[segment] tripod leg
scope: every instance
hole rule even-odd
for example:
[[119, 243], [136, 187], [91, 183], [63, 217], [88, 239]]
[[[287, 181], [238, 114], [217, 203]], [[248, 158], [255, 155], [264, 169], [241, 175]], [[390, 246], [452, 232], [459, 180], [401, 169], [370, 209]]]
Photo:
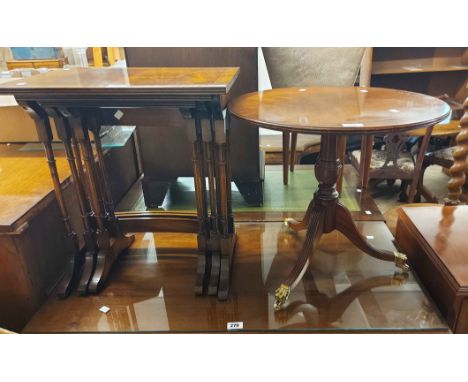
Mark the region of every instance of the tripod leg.
[[409, 268], [406, 255], [396, 251], [380, 250], [369, 244], [359, 231], [353, 221], [349, 210], [340, 203], [338, 203], [336, 207], [336, 229], [342, 233], [357, 247], [371, 256], [386, 261], [394, 261], [397, 266], [406, 272]]
[[275, 300], [274, 309], [279, 310], [284, 305], [288, 298], [292, 288], [294, 288], [301, 279], [308, 265], [310, 256], [312, 256], [314, 247], [321, 237], [323, 230], [324, 210], [322, 206], [316, 206], [311, 213], [311, 218], [307, 229], [307, 233], [303, 247], [294, 267], [288, 276], [275, 292]]

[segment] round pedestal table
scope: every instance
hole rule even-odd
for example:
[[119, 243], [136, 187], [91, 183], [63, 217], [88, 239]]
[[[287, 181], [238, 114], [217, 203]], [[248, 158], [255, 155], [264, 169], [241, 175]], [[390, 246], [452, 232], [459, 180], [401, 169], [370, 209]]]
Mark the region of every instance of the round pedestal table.
[[431, 128], [449, 115], [450, 109], [448, 104], [434, 97], [400, 90], [366, 87], [313, 87], [309, 88], [279, 88], [261, 92], [248, 93], [229, 102], [228, 108], [230, 116], [247, 121], [249, 125], [287, 132], [322, 135], [319, 158], [315, 166], [315, 175], [319, 184], [302, 221], [287, 219], [286, 223], [293, 230], [298, 231], [306, 229], [306, 237], [300, 254], [294, 267], [288, 276], [275, 292], [275, 309], [281, 309], [287, 300], [291, 290], [301, 279], [307, 267], [315, 246], [322, 234], [337, 230], [344, 234], [353, 244], [366, 253], [381, 260], [392, 261], [406, 273], [409, 269], [406, 257], [403, 253], [377, 249], [367, 242], [354, 223], [348, 209], [340, 202], [336, 184], [341, 167], [337, 147], [338, 137], [350, 134], [361, 134], [398, 133], [420, 128]]

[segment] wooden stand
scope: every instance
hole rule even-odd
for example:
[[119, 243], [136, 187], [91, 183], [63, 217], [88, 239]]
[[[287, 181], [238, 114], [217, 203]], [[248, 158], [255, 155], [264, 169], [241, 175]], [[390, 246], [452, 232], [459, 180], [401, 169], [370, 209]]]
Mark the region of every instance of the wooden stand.
[[287, 300], [291, 291], [301, 279], [308, 266], [309, 259], [313, 254], [315, 244], [319, 241], [323, 233], [327, 233], [337, 230], [344, 234], [355, 246], [368, 254], [381, 260], [392, 261], [404, 271], [408, 271], [409, 267], [406, 263], [406, 256], [402, 253], [376, 249], [368, 243], [359, 231], [353, 221], [351, 214], [347, 208], [339, 202], [339, 196], [336, 185], [341, 169], [341, 165], [337, 150], [338, 136], [329, 134], [322, 136], [319, 160], [315, 167], [315, 175], [319, 183], [318, 189], [309, 205], [303, 220], [299, 222], [288, 218], [285, 223], [294, 231], [307, 230], [306, 238], [300, 255], [293, 269], [285, 280], [275, 292], [275, 309], [280, 310]]
[[468, 333], [468, 257], [466, 249], [466, 228], [468, 224], [468, 206], [432, 206], [414, 208], [406, 207], [399, 210], [396, 234], [397, 243], [408, 255], [411, 265], [437, 304], [442, 314], [446, 319], [453, 332], [458, 333]]

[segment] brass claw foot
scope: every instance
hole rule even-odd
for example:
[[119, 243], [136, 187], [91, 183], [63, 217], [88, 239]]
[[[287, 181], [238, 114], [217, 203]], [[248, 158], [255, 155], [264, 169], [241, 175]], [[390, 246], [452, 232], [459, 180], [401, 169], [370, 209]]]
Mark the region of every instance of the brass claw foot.
[[279, 288], [275, 290], [275, 297], [274, 310], [276, 311], [280, 310], [287, 300], [290, 294], [290, 287], [284, 284], [281, 284]]
[[408, 272], [409, 270], [410, 269], [408, 264], [407, 263], [407, 256], [404, 254], [396, 251], [394, 252], [395, 258], [395, 265], [401, 269], [405, 272]]

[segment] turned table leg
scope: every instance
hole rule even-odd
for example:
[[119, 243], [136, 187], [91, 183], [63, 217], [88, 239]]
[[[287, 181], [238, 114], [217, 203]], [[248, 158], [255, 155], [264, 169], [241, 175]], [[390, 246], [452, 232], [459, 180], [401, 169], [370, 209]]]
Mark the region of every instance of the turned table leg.
[[90, 283], [89, 287], [92, 292], [97, 292], [105, 281], [113, 264], [117, 259], [120, 253], [131, 245], [135, 239], [133, 235], [127, 236], [121, 230], [117, 219], [115, 215], [115, 210], [111, 192], [108, 183], [108, 178], [105, 163], [103, 150], [100, 136], [101, 124], [99, 120], [94, 116], [89, 116], [87, 119], [88, 127], [93, 133], [95, 147], [97, 155], [96, 171], [99, 191], [102, 199], [102, 204], [104, 208], [104, 219], [106, 227], [110, 235], [110, 248], [102, 253], [98, 253], [96, 267], [93, 277]]
[[87, 188], [92, 209], [92, 215], [96, 226], [95, 230], [98, 252], [95, 258], [95, 269], [88, 274], [83, 274], [83, 278], [89, 277], [88, 282], [87, 290], [81, 290], [82, 293], [90, 292], [96, 293], [101, 289], [105, 282], [112, 266], [121, 252], [130, 246], [134, 239], [133, 235], [129, 237], [123, 235], [117, 236], [112, 236], [113, 232], [109, 232], [106, 205], [109, 209], [109, 203], [106, 204], [106, 193], [104, 187], [107, 187], [105, 178], [100, 176], [99, 165], [96, 165], [88, 131], [93, 129], [93, 127], [96, 122], [88, 115], [83, 114], [78, 118], [73, 119], [73, 128], [80, 147], [85, 169], [86, 179], [88, 184]]
[[71, 177], [79, 207], [82, 222], [84, 231], [83, 235], [85, 246], [84, 262], [83, 269], [78, 286], [78, 290], [82, 293], [86, 293], [88, 287], [90, 276], [94, 270], [97, 247], [96, 240], [94, 233], [94, 228], [91, 219], [91, 213], [86, 196], [85, 188], [83, 183], [84, 179], [84, 175], [82, 169], [81, 156], [77, 156], [77, 149], [75, 141], [75, 150], [72, 146], [73, 137], [72, 130], [69, 119], [71, 116], [66, 117], [62, 115], [57, 111], [53, 110], [48, 110], [54, 119], [57, 132], [64, 146], [70, 169]]
[[78, 238], [72, 227], [69, 215], [63, 195], [52, 145], [52, 133], [49, 118], [45, 110], [34, 103], [30, 103], [22, 105], [27, 112], [34, 120], [39, 139], [42, 143], [44, 147], [51, 176], [53, 183], [55, 195], [57, 200], [64, 224], [67, 236], [70, 240], [72, 245], [73, 257], [67, 266], [67, 268], [58, 288], [58, 296], [65, 297], [69, 295], [74, 284], [81, 271], [83, 261], [83, 257], [80, 251]]

